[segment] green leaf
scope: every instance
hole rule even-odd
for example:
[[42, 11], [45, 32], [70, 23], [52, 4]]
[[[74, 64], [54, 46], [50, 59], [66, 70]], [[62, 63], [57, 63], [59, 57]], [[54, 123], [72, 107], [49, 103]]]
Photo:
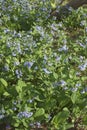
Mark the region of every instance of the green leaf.
[[35, 117], [39, 117], [45, 114], [45, 110], [43, 108], [39, 108], [39, 110], [38, 108], [34, 116]]
[[21, 80], [18, 80], [18, 86], [22, 86], [20, 87], [26, 86], [25, 82]]
[[16, 91], [19, 92], [17, 93], [22, 92], [22, 88], [26, 86], [25, 82], [21, 81], [23, 80], [18, 80], [18, 85], [16, 87]]
[[74, 124], [67, 124], [66, 127], [66, 129], [69, 129], [74, 127]]
[[74, 104], [75, 104], [78, 96], [77, 97], [77, 92], [75, 92], [71, 95], [71, 99], [73, 103]]
[[53, 75], [55, 79], [58, 79], [58, 74], [54, 72]]
[[14, 123], [14, 126], [17, 127], [19, 126], [19, 123]]
[[68, 117], [69, 116], [69, 112], [68, 108], [64, 108], [63, 111], [59, 112], [56, 116], [55, 115], [52, 121], [53, 124], [57, 125], [61, 123], [65, 122], [65, 121]]
[[17, 84], [16, 89], [16, 90], [19, 94], [19, 92], [22, 92], [22, 86], [18, 86]]
[[3, 92], [5, 93], [3, 95], [7, 97], [7, 96], [11, 95], [7, 92]]
[[5, 87], [9, 86], [8, 85], [7, 81], [2, 78], [0, 78], [0, 80], [1, 84]]

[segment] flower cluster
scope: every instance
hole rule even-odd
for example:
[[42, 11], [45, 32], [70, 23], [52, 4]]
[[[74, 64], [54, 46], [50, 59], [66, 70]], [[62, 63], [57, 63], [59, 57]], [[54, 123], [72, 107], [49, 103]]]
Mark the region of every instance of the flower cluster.
[[22, 117], [26, 118], [30, 118], [33, 114], [32, 112], [27, 112], [26, 111], [18, 113], [17, 117], [18, 115], [18, 118], [24, 118]]

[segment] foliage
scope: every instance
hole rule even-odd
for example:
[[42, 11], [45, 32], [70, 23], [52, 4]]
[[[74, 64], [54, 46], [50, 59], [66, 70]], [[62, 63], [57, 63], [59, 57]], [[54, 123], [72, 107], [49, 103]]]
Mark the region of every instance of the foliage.
[[0, 122], [4, 122], [9, 125], [16, 130], [26, 130], [35, 128], [41, 128], [44, 130], [46, 126], [48, 130], [65, 130], [73, 127], [75, 128], [79, 127], [80, 128], [87, 126], [87, 84], [87, 23], [87, 8], [80, 8], [74, 11], [72, 9], [72, 14], [65, 18], [60, 21], [56, 20], [55, 16], [54, 18], [49, 18], [52, 7], [51, 6], [52, 2], [49, 0], [48, 1], [44, 0], [8, 0], [6, 1], [2, 0], [0, 3], [1, 6], [0, 11], [0, 27], [1, 25], [0, 32], [0, 109]]

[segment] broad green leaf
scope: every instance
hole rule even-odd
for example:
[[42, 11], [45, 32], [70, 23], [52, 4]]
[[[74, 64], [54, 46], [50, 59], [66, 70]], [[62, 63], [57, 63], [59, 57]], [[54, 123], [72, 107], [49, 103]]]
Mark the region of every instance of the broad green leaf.
[[9, 86], [8, 85], [7, 81], [2, 78], [0, 78], [0, 80], [1, 84], [5, 87]]
[[73, 92], [71, 96], [71, 101], [72, 99], [73, 104], [75, 104], [78, 97], [77, 92]]
[[50, 2], [52, 3], [51, 4], [52, 8], [56, 8], [56, 7], [55, 3]]
[[17, 127], [19, 126], [19, 123], [14, 123], [14, 126]]
[[55, 79], [58, 79], [58, 74], [54, 72], [53, 75]]
[[44, 115], [45, 114], [45, 110], [42, 108], [38, 108], [36, 111], [35, 115], [34, 116], [34, 117], [38, 117]]
[[19, 94], [19, 92], [22, 92], [22, 86], [18, 86], [17, 84], [16, 89], [16, 90]]
[[21, 80], [18, 80], [18, 86], [22, 87], [27, 85], [25, 83], [25, 82]]
[[4, 92], [3, 95], [7, 97], [8, 96], [9, 96], [11, 95], [7, 92]]
[[54, 116], [53, 121], [52, 119], [53, 124], [57, 124], [57, 125], [63, 122], [65, 122], [65, 121], [69, 116], [69, 112], [68, 108], [64, 108], [63, 111], [59, 112], [58, 114]]
[[18, 85], [16, 87], [16, 91], [19, 92], [17, 93], [22, 92], [22, 88], [27, 85], [24, 83], [26, 82], [21, 81], [23, 80], [18, 80]]

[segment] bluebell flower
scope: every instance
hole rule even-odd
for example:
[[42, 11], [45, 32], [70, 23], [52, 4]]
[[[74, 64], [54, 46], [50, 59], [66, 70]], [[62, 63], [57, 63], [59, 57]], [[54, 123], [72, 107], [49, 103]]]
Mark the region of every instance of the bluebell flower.
[[76, 87], [72, 88], [71, 89], [72, 92], [75, 92], [79, 89]]
[[11, 31], [9, 29], [5, 29], [4, 32], [5, 33], [9, 33]]
[[76, 76], [80, 76], [82, 74], [80, 72], [76, 72]]
[[57, 31], [58, 30], [57, 26], [59, 25], [52, 24], [51, 26], [52, 30]]
[[33, 69], [38, 70], [38, 66], [34, 66], [36, 67]]
[[32, 103], [34, 100], [35, 99], [31, 99], [27, 100], [28, 103]]
[[11, 45], [8, 41], [6, 44], [9, 49], [11, 46]]
[[84, 57], [82, 56], [80, 56], [80, 62], [83, 62]]
[[0, 54], [0, 58], [1, 58], [5, 55], [2, 54]]
[[82, 71], [84, 71], [86, 69], [86, 65], [82, 64], [84, 65], [80, 65], [78, 68]]
[[61, 56], [57, 56], [56, 59], [57, 63], [58, 62], [61, 60]]
[[87, 47], [85, 45], [79, 42], [79, 45], [84, 48]]
[[9, 66], [7, 65], [5, 65], [4, 68], [5, 71], [9, 71]]
[[28, 62], [27, 60], [24, 64], [24, 66], [28, 67], [29, 69], [33, 66], [33, 62]]
[[48, 60], [48, 59], [47, 55], [44, 55], [44, 60]]
[[81, 83], [78, 83], [77, 82], [76, 87], [80, 87], [81, 85]]
[[20, 42], [17, 47], [17, 49], [18, 53], [22, 54], [21, 47], [20, 46]]
[[64, 39], [61, 41], [65, 44], [63, 45], [66, 46], [67, 41], [68, 40]]
[[16, 52], [13, 51], [12, 54], [12, 56], [16, 57], [14, 56], [16, 56]]
[[52, 118], [50, 114], [48, 116], [48, 120], [50, 120]]
[[65, 86], [66, 84], [67, 83], [63, 80], [62, 80], [58, 83], [62, 85], [60, 86]]
[[57, 25], [60, 27], [62, 27], [62, 22], [61, 22]]
[[15, 107], [13, 107], [12, 110], [15, 111], [18, 109]]
[[18, 68], [15, 72], [17, 77], [18, 78], [22, 77], [22, 73], [20, 69], [19, 71]]
[[11, 127], [8, 123], [6, 126], [6, 130], [11, 130]]
[[40, 122], [36, 122], [35, 125], [38, 127], [36, 128], [40, 128], [41, 127], [41, 123]]
[[19, 117], [17, 118], [24, 118], [22, 117], [29, 118], [33, 115], [33, 112], [32, 112], [22, 111], [24, 112], [19, 112], [17, 116]]
[[84, 93], [86, 93], [87, 91], [87, 86], [81, 91]]
[[18, 0], [13, 0], [13, 2], [16, 2]]
[[42, 31], [42, 27], [40, 26], [36, 26], [36, 28], [38, 31]]
[[45, 68], [43, 68], [43, 71], [47, 74], [49, 74], [52, 73]]
[[67, 48], [66, 43], [64, 46], [58, 49], [59, 52], [64, 51], [66, 52], [68, 50], [68, 46]]
[[0, 119], [2, 119], [6, 116], [4, 114], [0, 114]]
[[14, 66], [17, 66], [21, 63], [19, 61], [15, 61], [14, 64]]
[[87, 34], [87, 26], [85, 29], [85, 30]]
[[34, 123], [30, 123], [29, 126], [34, 127]]
[[20, 38], [22, 37], [20, 33], [19, 34], [18, 32], [17, 37], [21, 37]]
[[83, 64], [78, 66], [78, 67], [81, 71], [85, 71], [87, 67], [87, 61]]
[[58, 82], [54, 82], [53, 85], [54, 87], [61, 86], [62, 86], [62, 87], [67, 85], [67, 83], [63, 80], [62, 80]]
[[86, 20], [82, 20], [80, 24], [80, 26], [85, 26], [86, 24]]

